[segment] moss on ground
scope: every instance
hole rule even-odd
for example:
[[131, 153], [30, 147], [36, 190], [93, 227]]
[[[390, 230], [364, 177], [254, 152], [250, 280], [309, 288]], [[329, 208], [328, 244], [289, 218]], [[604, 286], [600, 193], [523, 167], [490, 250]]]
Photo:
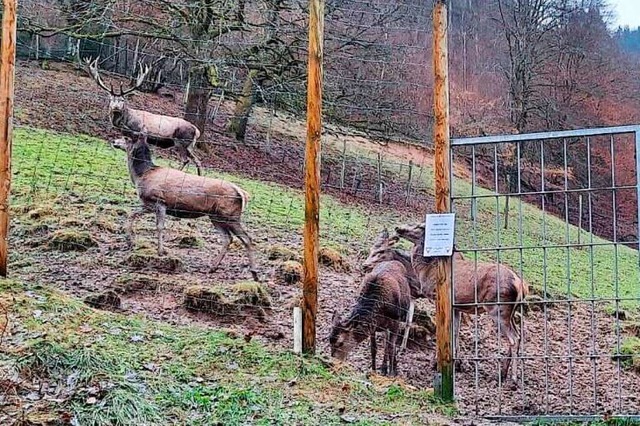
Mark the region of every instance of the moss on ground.
[[301, 261], [301, 256], [298, 252], [287, 247], [282, 246], [278, 245], [273, 245], [268, 248], [266, 253], [269, 260], [292, 261]]
[[89, 233], [85, 231], [79, 231], [68, 229], [61, 229], [63, 230], [58, 230], [52, 233], [48, 240], [47, 245], [49, 249], [65, 252], [70, 251], [85, 251], [98, 245], [97, 243]]
[[172, 273], [176, 273], [182, 271], [184, 267], [183, 261], [179, 258], [169, 255], [158, 255], [157, 249], [147, 248], [137, 248], [126, 257], [125, 264], [128, 266], [135, 269], [149, 269]]
[[283, 282], [287, 284], [297, 284], [302, 280], [303, 276], [303, 267], [301, 263], [296, 261], [290, 260], [292, 261], [286, 261], [279, 264], [276, 269], [276, 275], [279, 281]]
[[322, 247], [319, 252], [319, 261], [321, 264], [331, 268], [337, 272], [349, 272], [351, 269], [346, 259], [338, 250], [332, 248], [326, 247]]
[[[0, 414], [0, 424], [12, 424], [15, 419], [24, 419], [27, 424], [35, 424], [43, 418], [60, 419], [61, 413], [80, 425], [188, 424], [192, 425], [219, 424], [340, 424], [345, 413], [358, 425], [391, 424], [426, 424], [434, 421], [434, 413], [453, 414], [453, 408], [438, 403], [430, 391], [418, 391], [404, 386], [399, 382], [373, 383], [347, 369], [337, 372], [324, 362], [313, 357], [299, 357], [288, 351], [268, 349], [255, 341], [246, 342], [242, 337], [204, 328], [171, 326], [164, 323], [103, 311], [96, 311], [47, 288], [2, 280], [0, 284], [0, 303], [12, 305], [11, 334], [5, 336], [0, 354], [0, 371], [6, 379], [2, 385], [15, 396], [6, 401]], [[64, 389], [64, 397], [49, 398], [47, 390]], [[49, 387], [38, 386], [45, 381]]]

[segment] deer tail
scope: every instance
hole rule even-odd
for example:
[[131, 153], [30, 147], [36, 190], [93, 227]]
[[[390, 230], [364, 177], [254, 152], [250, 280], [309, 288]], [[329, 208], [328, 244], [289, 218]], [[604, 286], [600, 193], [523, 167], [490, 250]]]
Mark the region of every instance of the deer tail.
[[248, 203], [250, 200], [250, 194], [246, 191], [241, 188], [237, 187], [238, 192], [241, 198], [242, 204], [242, 210], [240, 211], [244, 212]]

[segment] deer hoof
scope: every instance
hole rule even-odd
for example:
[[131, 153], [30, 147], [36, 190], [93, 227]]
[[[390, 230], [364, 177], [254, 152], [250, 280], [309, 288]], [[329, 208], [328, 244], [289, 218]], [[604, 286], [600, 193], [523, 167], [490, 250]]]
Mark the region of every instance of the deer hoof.
[[254, 281], [259, 282], [260, 282], [259, 276], [257, 272], [252, 270], [251, 273]]

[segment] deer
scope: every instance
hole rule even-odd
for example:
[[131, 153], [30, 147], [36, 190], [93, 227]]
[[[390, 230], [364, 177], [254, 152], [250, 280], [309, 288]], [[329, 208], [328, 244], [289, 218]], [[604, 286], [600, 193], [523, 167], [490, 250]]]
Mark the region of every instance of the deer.
[[412, 265], [411, 254], [394, 246], [400, 240], [397, 235], [390, 237], [387, 228], [384, 228], [377, 237], [369, 251], [368, 256], [362, 264], [362, 270], [366, 273], [370, 272], [378, 264], [387, 261], [398, 261], [404, 266], [407, 273], [406, 277], [411, 290], [411, 297], [415, 299], [427, 297], [418, 278]]
[[252, 240], [241, 224], [241, 215], [245, 210], [250, 198], [249, 193], [233, 183], [215, 178], [197, 176], [172, 168], [157, 166], [153, 163], [145, 129], [140, 132], [134, 132], [131, 137], [120, 138], [112, 141], [113, 147], [126, 151], [129, 174], [142, 205], [139, 209], [133, 211], [129, 216], [126, 228], [128, 245], [133, 248], [135, 236], [133, 229], [135, 221], [145, 214], [155, 213], [156, 219], [157, 243], [158, 255], [162, 256], [166, 254], [163, 242], [163, 234], [166, 215], [181, 218], [193, 219], [208, 216], [213, 226], [222, 234], [223, 240], [222, 249], [212, 262], [211, 272], [215, 271], [227, 253], [234, 236], [238, 238], [246, 249], [250, 270], [254, 280], [259, 281], [254, 258], [254, 249]]
[[[519, 305], [523, 303], [525, 298], [529, 293], [528, 284], [523, 280], [511, 269], [505, 265], [483, 262], [476, 262], [462, 258], [457, 258], [453, 263], [454, 304], [459, 306], [454, 306], [454, 341], [455, 353], [458, 353], [460, 321], [463, 313], [471, 314], [484, 312], [488, 313], [498, 328], [506, 337], [509, 346], [508, 355], [501, 365], [500, 378], [506, 378], [509, 371], [514, 348], [518, 351], [520, 340], [520, 330], [515, 321], [515, 314]], [[412, 243], [412, 264], [422, 286], [429, 295], [434, 295], [437, 276], [437, 257], [423, 257], [425, 234], [425, 224], [402, 225], [395, 228], [396, 235]], [[515, 385], [517, 377], [515, 368], [511, 368], [511, 380]]]
[[354, 348], [368, 337], [370, 338], [371, 361], [371, 369], [376, 372], [376, 357], [377, 353], [376, 332], [384, 332], [385, 340], [385, 348], [381, 370], [382, 375], [397, 376], [397, 348], [400, 335], [406, 322], [411, 301], [409, 285], [406, 278], [406, 271], [402, 263], [395, 261], [388, 261], [377, 264], [364, 278], [358, 298], [350, 313], [346, 319], [341, 319], [335, 311], [332, 320], [333, 324], [329, 339], [331, 350], [331, 356], [343, 361]]
[[[388, 261], [397, 261], [403, 264], [407, 272], [406, 276], [411, 290], [411, 298], [416, 299], [427, 298], [431, 300], [435, 300], [435, 287], [430, 288], [431, 293], [427, 293], [427, 288], [422, 285], [412, 265], [412, 254], [395, 246], [401, 238], [397, 235], [390, 236], [387, 228], [383, 228], [370, 249], [368, 256], [362, 264], [362, 270], [366, 273], [371, 271], [376, 264]], [[454, 245], [454, 251], [453, 258], [459, 260], [464, 258], [462, 254], [456, 251]], [[465, 314], [462, 318], [463, 322], [468, 323], [470, 318]]]
[[157, 114], [132, 108], [126, 105], [126, 97], [140, 87], [144, 82], [151, 70], [150, 66], [143, 67], [141, 62], [139, 66], [140, 70], [133, 84], [125, 89], [120, 85], [119, 91], [114, 90], [113, 83], [108, 87], [101, 78], [98, 68], [99, 57], [92, 61], [86, 57], [84, 61], [90, 74], [100, 88], [108, 92], [110, 96], [109, 109], [110, 120], [113, 126], [121, 131], [124, 136], [131, 137], [132, 133], [139, 132], [145, 127], [149, 133], [147, 142], [162, 149], [174, 148], [183, 162], [179, 170], [183, 170], [190, 160], [196, 165], [198, 175], [202, 175], [202, 170], [201, 162], [192, 151], [192, 147], [200, 136], [200, 130], [194, 125], [185, 119]]

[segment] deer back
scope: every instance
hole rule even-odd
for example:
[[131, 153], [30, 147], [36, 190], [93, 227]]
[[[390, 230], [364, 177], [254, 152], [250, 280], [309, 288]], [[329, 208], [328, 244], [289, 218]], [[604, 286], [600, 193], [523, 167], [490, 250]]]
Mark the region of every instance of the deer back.
[[455, 303], [464, 304], [471, 304], [477, 302], [484, 303], [499, 302], [516, 302], [522, 300], [528, 291], [525, 284], [514, 271], [505, 265], [500, 265], [492, 263], [476, 262], [468, 260], [462, 260], [454, 264], [454, 284]]
[[169, 168], [158, 167], [147, 172], [136, 181], [139, 196], [146, 203], [154, 203], [159, 202], [167, 206], [169, 212], [177, 213], [182, 212], [199, 213], [217, 216], [225, 220], [239, 220], [248, 199], [247, 193], [236, 185], [223, 180], [192, 175], [178, 170]]
[[196, 126], [184, 119], [180, 118], [157, 114], [142, 110], [132, 108], [128, 108], [126, 121], [125, 125], [134, 130], [138, 131], [144, 127], [147, 131], [151, 139], [158, 138], [163, 138], [172, 139], [170, 138], [182, 139], [186, 141], [192, 141], [200, 137], [200, 132]]

